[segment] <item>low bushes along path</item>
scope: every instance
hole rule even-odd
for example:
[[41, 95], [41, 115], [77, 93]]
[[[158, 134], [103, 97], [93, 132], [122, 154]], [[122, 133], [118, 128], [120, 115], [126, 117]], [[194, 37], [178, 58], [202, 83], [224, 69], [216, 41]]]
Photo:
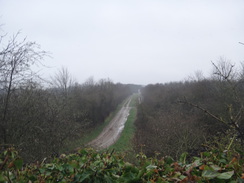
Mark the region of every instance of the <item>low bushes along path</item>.
[[113, 119], [110, 122], [103, 130], [100, 135], [89, 143], [88, 142], [88, 146], [90, 146], [96, 149], [101, 150], [107, 148], [113, 144], [117, 141], [124, 127], [124, 125], [127, 120], [127, 118], [131, 109], [131, 107], [129, 107], [130, 101], [131, 103], [132, 96], [130, 96], [126, 101], [119, 111], [117, 113]]

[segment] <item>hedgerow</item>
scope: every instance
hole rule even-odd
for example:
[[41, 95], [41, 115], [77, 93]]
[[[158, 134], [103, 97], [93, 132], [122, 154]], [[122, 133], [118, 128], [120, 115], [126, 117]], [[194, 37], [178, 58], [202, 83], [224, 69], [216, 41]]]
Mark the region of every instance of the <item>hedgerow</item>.
[[115, 152], [98, 152], [92, 149], [80, 149], [77, 153], [68, 155], [62, 154], [59, 158], [55, 158], [48, 163], [44, 158], [43, 162], [38, 162], [30, 164], [25, 164], [14, 148], [9, 148], [0, 154], [0, 183], [4, 182], [33, 183], [37, 182], [41, 183], [48, 182], [117, 182], [192, 182], [244, 182], [244, 176], [243, 171], [244, 167], [243, 152], [238, 152], [229, 154], [229, 152], [222, 152], [218, 150], [213, 150], [209, 152], [202, 152], [199, 157], [193, 157], [191, 162], [187, 162], [186, 158], [187, 153], [182, 154], [178, 161], [173, 160], [171, 157], [166, 157], [159, 159], [155, 158], [147, 158], [143, 153], [137, 154], [138, 165], [134, 165], [128, 162], [125, 162], [122, 155]]

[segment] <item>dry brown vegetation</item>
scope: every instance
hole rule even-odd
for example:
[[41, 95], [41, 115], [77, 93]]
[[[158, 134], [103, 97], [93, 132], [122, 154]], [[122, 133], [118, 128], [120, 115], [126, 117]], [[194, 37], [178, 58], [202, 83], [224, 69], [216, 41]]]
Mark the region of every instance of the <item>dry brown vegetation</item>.
[[243, 115], [244, 87], [242, 70], [238, 71], [234, 71], [234, 66], [222, 58], [217, 64], [213, 64], [213, 75], [207, 79], [202, 78], [184, 82], [179, 82], [164, 84], [149, 85], [142, 89], [142, 95], [143, 101], [138, 108], [138, 117], [136, 123], [137, 131], [134, 140], [137, 151], [142, 151], [150, 156], [154, 156], [155, 152], [159, 152], [162, 156], [169, 155], [175, 157], [179, 157], [183, 152], [187, 152], [193, 155], [203, 150], [203, 144], [210, 146], [220, 145], [216, 142], [216, 138], [219, 138], [218, 142], [223, 141], [223, 149], [225, 151], [233, 138], [237, 144], [243, 143], [244, 119]]
[[37, 74], [33, 72], [32, 67], [38, 64], [40, 65], [47, 53], [41, 50], [39, 45], [33, 42], [29, 42], [25, 39], [22, 41], [18, 41], [18, 33], [5, 44], [2, 43], [6, 36], [0, 38], [1, 47], [0, 50], [0, 151], [9, 146], [15, 146], [20, 152], [23, 158], [28, 162], [39, 160], [43, 158], [57, 155], [64, 144], [74, 139], [79, 138], [90, 129], [96, 127], [96, 125], [103, 123], [105, 119], [125, 98], [133, 93], [137, 86], [120, 84], [116, 84], [108, 79], [102, 79], [97, 82], [91, 78], [82, 84], [75, 83], [72, 78], [70, 73], [64, 68], [57, 73], [52, 79], [51, 84], [47, 89], [46, 84]]

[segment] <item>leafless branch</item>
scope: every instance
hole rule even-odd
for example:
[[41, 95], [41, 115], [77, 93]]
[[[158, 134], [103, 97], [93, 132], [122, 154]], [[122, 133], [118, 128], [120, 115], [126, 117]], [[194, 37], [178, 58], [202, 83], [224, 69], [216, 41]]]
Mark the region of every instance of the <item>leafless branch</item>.
[[243, 113], [243, 109], [240, 109], [238, 113], [237, 113], [235, 117], [232, 117], [231, 107], [229, 108], [230, 116], [230, 121], [227, 121], [222, 118], [215, 115], [208, 110], [198, 105], [194, 104], [186, 99], [185, 97], [184, 100], [178, 100], [179, 103], [186, 104], [198, 109], [202, 111], [206, 114], [208, 115], [219, 122], [225, 125], [229, 128], [235, 129], [239, 134], [239, 135], [241, 138], [242, 139], [244, 135], [238, 124], [239, 120], [240, 122], [242, 111]]
[[212, 63], [216, 71], [213, 73], [219, 76], [225, 80], [228, 81], [230, 80], [231, 72], [232, 74], [234, 66], [233, 64], [229, 64], [225, 62], [221, 62], [221, 64], [220, 62], [221, 66], [217, 66], [213, 61]]
[[194, 104], [190, 102], [185, 98], [183, 99], [185, 100], [178, 100], [179, 103], [183, 104], [187, 104], [198, 109], [202, 111], [206, 114], [210, 116], [214, 119], [226, 125], [228, 125], [228, 123], [221, 118], [220, 118], [213, 114], [211, 112], [204, 108], [198, 105]]

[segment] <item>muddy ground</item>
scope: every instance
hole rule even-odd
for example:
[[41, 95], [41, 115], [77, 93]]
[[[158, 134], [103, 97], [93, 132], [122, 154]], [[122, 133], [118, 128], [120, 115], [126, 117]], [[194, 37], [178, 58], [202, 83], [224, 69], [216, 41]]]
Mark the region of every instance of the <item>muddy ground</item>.
[[129, 107], [129, 105], [131, 101], [131, 97], [129, 97], [126, 101], [122, 107], [117, 113], [107, 126], [106, 126], [98, 137], [86, 145], [94, 148], [100, 150], [104, 149], [110, 146], [115, 143], [118, 139], [123, 129], [124, 129], [124, 125], [128, 118], [131, 107]]

